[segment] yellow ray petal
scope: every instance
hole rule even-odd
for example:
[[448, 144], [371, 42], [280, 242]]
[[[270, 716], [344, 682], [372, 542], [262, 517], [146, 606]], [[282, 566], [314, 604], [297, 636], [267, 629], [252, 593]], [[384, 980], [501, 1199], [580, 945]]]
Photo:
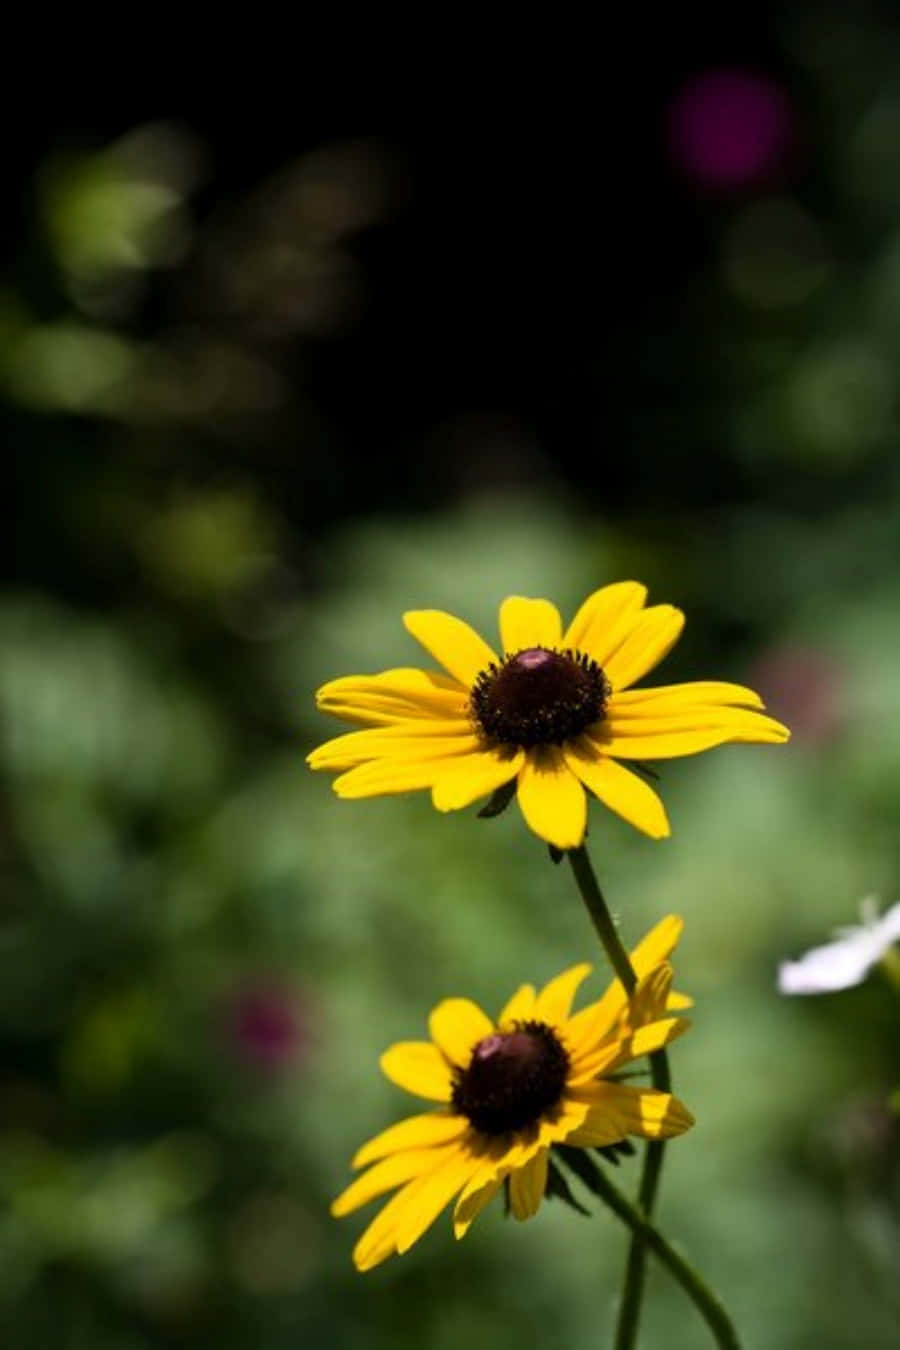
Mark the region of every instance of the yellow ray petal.
[[483, 1136], [478, 1142], [479, 1163], [458, 1197], [454, 1212], [454, 1230], [457, 1238], [463, 1237], [474, 1219], [485, 1207], [496, 1193], [510, 1169], [509, 1152], [502, 1138], [489, 1139]]
[[547, 983], [538, 995], [532, 1017], [551, 1026], [561, 1026], [569, 1016], [573, 999], [583, 980], [591, 973], [592, 967], [589, 963], [581, 963], [562, 973]]
[[512, 1213], [517, 1220], [524, 1220], [536, 1214], [546, 1189], [549, 1151], [541, 1148], [524, 1167], [512, 1173], [510, 1177], [510, 1202]]
[[423, 759], [450, 754], [470, 753], [479, 746], [468, 722], [462, 720], [408, 721], [346, 733], [323, 744], [309, 754], [307, 761], [311, 768], [331, 770], [346, 769], [380, 758]]
[[561, 750], [553, 745], [529, 750], [519, 775], [517, 794], [520, 807], [530, 829], [542, 839], [560, 849], [565, 850], [578, 847], [583, 842], [587, 818], [587, 808], [584, 790], [567, 766]]
[[577, 1095], [590, 1102], [590, 1109], [583, 1125], [568, 1142], [591, 1146], [587, 1136], [596, 1133], [619, 1130], [619, 1139], [630, 1133], [647, 1138], [668, 1138], [684, 1132], [694, 1123], [694, 1118], [683, 1104], [671, 1094], [647, 1087], [637, 1087], [623, 1083], [602, 1082], [574, 1090]]
[[761, 714], [745, 712], [740, 720], [735, 709], [734, 718], [719, 718], [716, 725], [698, 726], [696, 719], [686, 719], [683, 725], [673, 726], [675, 719], [660, 719], [659, 725], [650, 719], [643, 725], [636, 719], [610, 718], [598, 724], [588, 735], [602, 753], [624, 759], [661, 759], [687, 756], [728, 743], [780, 744], [790, 739], [790, 731], [781, 724]]
[[413, 637], [447, 670], [468, 689], [472, 687], [478, 674], [498, 658], [484, 640], [465, 622], [445, 612], [436, 610], [408, 611], [403, 617], [404, 624]]
[[630, 960], [638, 979], [642, 979], [656, 966], [669, 957], [680, 939], [684, 926], [684, 920], [678, 915], [668, 915], [658, 922], [640, 941], [630, 954]]
[[623, 1023], [632, 1028], [651, 1022], [661, 1015], [665, 1009], [673, 977], [672, 966], [667, 962], [662, 962], [640, 978], [622, 1015]]
[[460, 1068], [468, 1068], [475, 1045], [495, 1032], [495, 1026], [479, 1006], [470, 1000], [462, 998], [448, 998], [439, 1003], [432, 1011], [429, 1018], [429, 1030], [434, 1042], [450, 1062]]
[[541, 1138], [538, 1130], [533, 1128], [530, 1132], [512, 1137], [512, 1142], [505, 1136], [491, 1138], [480, 1136], [478, 1151], [478, 1164], [458, 1198], [454, 1218], [457, 1236], [462, 1236], [473, 1220], [489, 1201], [505, 1177], [523, 1166], [546, 1144]]
[[680, 712], [689, 707], [704, 707], [725, 706], [761, 710], [764, 706], [762, 699], [752, 690], [741, 685], [717, 681], [697, 681], [665, 686], [660, 686], [619, 691], [609, 703], [615, 707], [617, 716], [649, 714], [654, 716]]
[[406, 1118], [383, 1131], [360, 1148], [352, 1159], [352, 1167], [359, 1168], [389, 1154], [409, 1149], [431, 1148], [460, 1137], [468, 1127], [468, 1122], [464, 1117], [441, 1111], [435, 1111]]
[[451, 677], [412, 668], [395, 668], [375, 675], [342, 677], [328, 682], [316, 692], [317, 706], [324, 712], [367, 725], [388, 724], [409, 718], [434, 719], [465, 716], [467, 690]]
[[365, 1271], [373, 1268], [395, 1252], [405, 1251], [429, 1225], [467, 1179], [472, 1162], [465, 1150], [447, 1153], [441, 1166], [411, 1181], [389, 1200], [362, 1235], [354, 1249], [353, 1258], [358, 1270]]
[[551, 1115], [544, 1117], [539, 1123], [537, 1129], [537, 1142], [540, 1147], [547, 1148], [556, 1143], [565, 1141], [571, 1133], [583, 1123], [589, 1108], [585, 1102], [564, 1096]]
[[517, 1021], [525, 1021], [533, 1019], [536, 996], [535, 986], [529, 984], [523, 984], [506, 1003], [497, 1020], [498, 1026], [503, 1027]]
[[506, 655], [525, 649], [537, 647], [554, 648], [560, 646], [562, 634], [562, 622], [557, 608], [547, 600], [514, 596], [506, 598], [501, 605], [499, 622], [502, 648]]
[[495, 1196], [503, 1183], [503, 1178], [496, 1178], [490, 1182], [481, 1185], [474, 1191], [460, 1197], [454, 1211], [454, 1233], [457, 1240], [461, 1239], [467, 1232], [472, 1223]]
[[664, 806], [655, 791], [642, 779], [602, 753], [596, 741], [587, 736], [583, 736], [564, 747], [565, 760], [571, 770], [594, 794], [603, 804], [652, 838], [661, 839], [671, 834]]
[[377, 1214], [358, 1240], [353, 1252], [353, 1260], [357, 1269], [362, 1272], [374, 1268], [396, 1252], [396, 1231], [399, 1218], [408, 1200], [408, 1191], [418, 1183], [415, 1178], [388, 1201]]
[[[640, 1026], [622, 1043], [619, 1053], [614, 1060], [603, 1065], [603, 1072], [608, 1072], [626, 1063], [664, 1047], [688, 1030], [691, 1024], [687, 1019], [671, 1017], [656, 1020], [646, 1025]], [[584, 1069], [585, 1065], [579, 1065], [580, 1072]]]
[[571, 1133], [565, 1141], [568, 1146], [584, 1148], [603, 1147], [620, 1142], [628, 1135], [619, 1116], [597, 1114], [590, 1117], [578, 1128]]
[[411, 1184], [407, 1202], [398, 1216], [396, 1231], [396, 1249], [399, 1254], [406, 1252], [432, 1224], [439, 1214], [466, 1184], [478, 1163], [467, 1150], [461, 1150], [431, 1175], [427, 1174]]
[[380, 1058], [380, 1066], [386, 1077], [399, 1086], [416, 1095], [426, 1099], [445, 1103], [449, 1102], [452, 1094], [452, 1077], [448, 1064], [436, 1046], [429, 1042], [400, 1042], [389, 1047]]
[[438, 1167], [446, 1150], [441, 1148], [421, 1148], [408, 1150], [380, 1161], [356, 1178], [332, 1203], [330, 1210], [333, 1217], [343, 1217], [364, 1205], [374, 1198]]
[[615, 691], [625, 689], [659, 664], [678, 639], [684, 625], [684, 613], [670, 605], [658, 605], [645, 610], [620, 646], [601, 664]]
[[566, 648], [585, 651], [602, 665], [606, 657], [614, 648], [617, 634], [623, 626], [633, 622], [645, 603], [648, 588], [634, 581], [625, 581], [598, 589], [584, 601], [566, 631], [561, 645]]
[[436, 809], [443, 811], [459, 809], [503, 786], [518, 774], [524, 761], [524, 752], [520, 749], [500, 747], [489, 751], [478, 751], [455, 760], [442, 770], [432, 787], [432, 800]]
[[566, 1027], [566, 1039], [573, 1065], [577, 1064], [583, 1055], [596, 1051], [612, 1037], [620, 1014], [628, 999], [620, 980], [615, 979], [600, 999], [577, 1012], [569, 1020]]
[[[585, 1057], [597, 1055], [597, 1068], [610, 1064], [610, 1043], [618, 1044], [624, 1019], [630, 1020], [632, 1024], [655, 1017], [665, 1008], [672, 1008], [676, 1000], [681, 1000], [681, 1006], [690, 1006], [692, 1000], [666, 993], [671, 976], [671, 967], [662, 964], [674, 948], [683, 927], [683, 921], [676, 916], [668, 916], [652, 928], [631, 953], [630, 960], [638, 981], [630, 1001], [620, 980], [614, 979], [600, 1000], [584, 1008], [570, 1018], [566, 1028], [566, 1037], [573, 1068], [580, 1076]], [[662, 976], [659, 997], [654, 1003], [647, 997]]]
[[332, 782], [332, 789], [340, 797], [346, 799], [357, 799], [380, 795], [390, 795], [429, 788], [455, 752], [448, 748], [447, 753], [440, 756], [433, 753], [426, 759], [420, 760], [414, 757], [393, 757], [363, 763], [344, 773]]
[[621, 1041], [613, 1036], [594, 1050], [570, 1057], [570, 1067], [567, 1079], [567, 1086], [572, 1092], [607, 1074], [620, 1060]]
[[653, 705], [633, 707], [623, 715], [619, 711], [618, 699], [623, 696], [614, 696], [607, 707], [605, 719], [594, 724], [591, 731], [598, 739], [640, 737], [698, 731], [726, 731], [736, 740], [755, 739], [760, 735], [784, 740], [788, 734], [786, 728], [765, 714], [751, 709], [716, 706], [683, 707], [668, 713], [658, 713]]

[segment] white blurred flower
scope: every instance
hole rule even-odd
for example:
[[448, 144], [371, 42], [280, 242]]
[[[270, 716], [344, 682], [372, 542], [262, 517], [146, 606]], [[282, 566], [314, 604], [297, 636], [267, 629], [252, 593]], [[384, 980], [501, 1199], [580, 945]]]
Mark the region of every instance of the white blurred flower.
[[878, 916], [876, 901], [870, 897], [861, 903], [862, 925], [838, 928], [834, 941], [811, 949], [795, 961], [781, 962], [778, 973], [778, 989], [783, 994], [813, 994], [836, 991], [858, 985], [900, 937], [900, 902], [895, 903], [884, 915]]

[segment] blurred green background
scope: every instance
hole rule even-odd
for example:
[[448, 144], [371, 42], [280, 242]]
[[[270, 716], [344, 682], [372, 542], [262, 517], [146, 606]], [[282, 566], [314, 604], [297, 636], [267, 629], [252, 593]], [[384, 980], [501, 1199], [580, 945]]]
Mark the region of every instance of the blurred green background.
[[[0, 300], [0, 377], [13, 517], [3, 538], [7, 582], [0, 606], [0, 1037], [0, 1335], [18, 1350], [145, 1350], [182, 1346], [584, 1350], [607, 1343], [626, 1239], [605, 1213], [587, 1220], [551, 1202], [522, 1227], [492, 1208], [458, 1246], [445, 1215], [411, 1253], [361, 1278], [349, 1258], [366, 1214], [337, 1223], [327, 1216], [356, 1146], [407, 1111], [411, 1100], [379, 1078], [377, 1056], [392, 1040], [418, 1037], [439, 997], [468, 994], [496, 1011], [514, 987], [590, 957], [596, 997], [607, 977], [570, 877], [525, 829], [515, 808], [494, 822], [434, 813], [426, 796], [342, 804], [302, 757], [338, 728], [314, 712], [313, 689], [326, 678], [420, 660], [400, 621], [405, 607], [445, 607], [495, 637], [497, 604], [509, 592], [553, 597], [567, 615], [599, 584], [634, 576], [688, 613], [686, 635], [653, 682], [722, 677], [754, 685], [795, 732], [788, 748], [732, 747], [661, 767], [673, 838], [654, 844], [594, 807], [590, 843], [600, 877], [630, 943], [666, 912], [685, 915], [677, 984], [697, 998], [695, 1029], [674, 1051], [675, 1083], [699, 1123], [669, 1151], [660, 1222], [722, 1293], [749, 1345], [766, 1350], [896, 1346], [900, 1305], [900, 1129], [885, 1104], [900, 1075], [897, 997], [876, 977], [846, 994], [788, 1001], [775, 993], [776, 964], [855, 920], [861, 897], [898, 898], [900, 586], [900, 102], [896, 30], [866, 8], [778, 7], [720, 33], [674, 20], [652, 40], [625, 30], [622, 83], [573, 75], [559, 98], [526, 68], [422, 82], [406, 101], [376, 61], [365, 84], [311, 58], [270, 114], [201, 90], [37, 110], [14, 143]], [[654, 1269], [645, 1314], [647, 1347], [695, 1350], [707, 1335], [678, 1288]]]

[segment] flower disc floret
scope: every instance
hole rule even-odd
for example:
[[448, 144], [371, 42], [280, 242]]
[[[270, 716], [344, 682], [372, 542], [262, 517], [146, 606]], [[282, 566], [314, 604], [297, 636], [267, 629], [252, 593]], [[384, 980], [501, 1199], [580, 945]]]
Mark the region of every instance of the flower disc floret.
[[477, 726], [489, 741], [528, 748], [540, 745], [561, 745], [580, 734], [602, 717], [611, 687], [602, 669], [589, 655], [569, 649], [561, 652], [538, 646], [524, 649], [506, 658], [502, 664], [493, 663], [478, 674], [471, 693], [470, 707]]
[[526, 1128], [557, 1104], [565, 1086], [569, 1065], [567, 1053], [551, 1028], [542, 1022], [528, 1021], [505, 1033], [493, 1033], [476, 1043], [469, 1065], [457, 1074], [451, 1097], [453, 1108], [467, 1118], [474, 1128], [490, 1136]]

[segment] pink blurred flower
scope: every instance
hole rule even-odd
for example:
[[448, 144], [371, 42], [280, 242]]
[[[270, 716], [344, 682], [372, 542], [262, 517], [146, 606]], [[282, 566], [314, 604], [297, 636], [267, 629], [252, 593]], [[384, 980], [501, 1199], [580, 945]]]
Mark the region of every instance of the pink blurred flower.
[[225, 1017], [227, 1041], [233, 1052], [250, 1065], [268, 1071], [277, 1071], [296, 1061], [308, 1045], [308, 1030], [303, 1010], [297, 996], [280, 985], [260, 984], [247, 986], [232, 995]]
[[765, 179], [781, 166], [793, 141], [794, 123], [792, 106], [783, 90], [769, 77], [744, 70], [723, 68], [704, 71], [693, 76], [674, 97], [668, 108], [668, 134], [671, 155], [683, 173], [707, 187], [727, 189], [749, 187]]
[[752, 686], [758, 689], [772, 715], [786, 722], [792, 729], [794, 740], [814, 744], [822, 744], [831, 740], [840, 732], [844, 719], [844, 690], [840, 671], [829, 655], [811, 647], [787, 645], [771, 648], [760, 657], [752, 668]]

